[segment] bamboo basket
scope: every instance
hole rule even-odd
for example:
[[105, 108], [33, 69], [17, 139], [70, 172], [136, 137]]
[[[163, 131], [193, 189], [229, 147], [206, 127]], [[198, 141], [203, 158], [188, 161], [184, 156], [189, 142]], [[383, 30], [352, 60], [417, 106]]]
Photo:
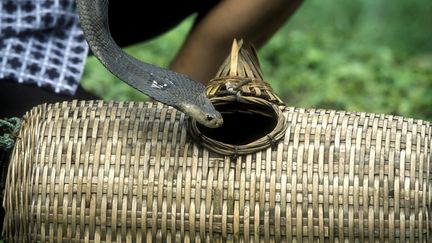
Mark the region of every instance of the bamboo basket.
[[[25, 117], [9, 168], [4, 203], [6, 214], [4, 236], [8, 241], [19, 242], [189, 242], [219, 242], [223, 241], [264, 242], [318, 241], [341, 242], [431, 242], [432, 173], [431, 169], [432, 127], [429, 122], [394, 116], [315, 109], [303, 109], [284, 106], [263, 81], [261, 86], [251, 82], [240, 87], [244, 92], [224, 93], [220, 85], [209, 86], [208, 93], [216, 102], [244, 102], [245, 97], [266, 99], [264, 117], [276, 118], [274, 127], [266, 132], [275, 134], [270, 138], [265, 134], [256, 139], [264, 138], [266, 146], [256, 146], [255, 141], [243, 141], [238, 145], [230, 143], [230, 138], [218, 145], [214, 136], [176, 110], [158, 103], [127, 102], [77, 101], [35, 107]], [[236, 53], [240, 56], [227, 61], [221, 70], [232, 70], [236, 63], [246, 63], [244, 71], [223, 72], [218, 75], [239, 76], [240, 83], [246, 78], [259, 79], [255, 68], [259, 66], [253, 54], [248, 57], [238, 45]], [[258, 106], [264, 101], [251, 99], [245, 109], [264, 113]], [[277, 128], [279, 118], [284, 123]], [[255, 146], [248, 152], [248, 146]]]

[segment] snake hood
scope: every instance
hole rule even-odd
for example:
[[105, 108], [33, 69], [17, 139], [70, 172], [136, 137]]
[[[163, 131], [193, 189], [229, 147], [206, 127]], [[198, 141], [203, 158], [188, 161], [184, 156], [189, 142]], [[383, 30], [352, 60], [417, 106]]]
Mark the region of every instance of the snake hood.
[[171, 106], [183, 112], [196, 120], [203, 125], [208, 127], [215, 128], [221, 126], [223, 122], [221, 114], [216, 110], [205, 94], [205, 89], [204, 85], [184, 75], [143, 62], [131, 56], [122, 50], [114, 41], [110, 33], [108, 23], [108, 0], [77, 0], [77, 7], [80, 19], [80, 23], [89, 46], [94, 54], [105, 67], [113, 74], [131, 86], [158, 101]]

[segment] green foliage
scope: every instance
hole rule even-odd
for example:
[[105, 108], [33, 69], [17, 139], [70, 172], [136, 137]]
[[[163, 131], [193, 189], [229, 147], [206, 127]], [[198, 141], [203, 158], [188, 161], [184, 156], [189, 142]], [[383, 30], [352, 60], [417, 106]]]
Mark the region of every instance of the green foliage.
[[0, 119], [0, 154], [2, 150], [7, 151], [12, 149], [14, 145], [16, 139], [21, 126], [21, 121], [18, 117], [14, 117], [10, 118]]
[[[328, 1], [310, 0], [305, 2], [295, 15], [271, 40], [259, 53], [260, 59], [266, 79], [271, 82], [273, 87], [289, 106], [339, 109], [401, 115], [411, 117], [432, 120], [432, 1], [428, 0], [411, 1], [407, 0], [384, 1], [368, 0], [345, 1], [341, 0]], [[83, 85], [105, 99], [124, 100], [143, 100], [144, 96], [112, 77], [94, 58], [90, 58], [86, 67]], [[150, 42], [129, 48], [128, 52], [142, 59], [166, 67], [175, 53], [171, 50], [178, 50], [193, 20], [189, 19], [177, 28], [163, 36]]]
[[427, 119], [432, 119], [432, 55], [419, 56], [406, 59], [400, 57], [388, 47], [382, 46], [375, 46], [371, 47], [354, 41], [348, 41], [342, 45], [336, 45], [338, 36], [329, 34], [321, 37], [318, 42], [315, 36], [292, 30], [286, 39], [281, 36], [276, 36], [261, 52], [263, 63], [264, 74], [284, 100], [290, 105], [304, 107], [313, 107], [394, 114]]

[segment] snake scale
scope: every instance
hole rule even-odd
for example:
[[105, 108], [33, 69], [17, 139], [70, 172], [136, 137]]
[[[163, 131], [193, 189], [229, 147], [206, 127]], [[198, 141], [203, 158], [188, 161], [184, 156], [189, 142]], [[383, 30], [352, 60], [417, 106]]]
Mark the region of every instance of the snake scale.
[[173, 107], [185, 113], [207, 127], [214, 128], [221, 126], [223, 122], [221, 114], [217, 111], [205, 94], [205, 89], [204, 85], [184, 75], [150, 64], [141, 61], [131, 56], [122, 50], [115, 42], [111, 35], [108, 24], [108, 0], [77, 0], [77, 7], [79, 15], [81, 27], [83, 29], [84, 35], [93, 53], [106, 68], [113, 74], [128, 84], [152, 98], [158, 101]]

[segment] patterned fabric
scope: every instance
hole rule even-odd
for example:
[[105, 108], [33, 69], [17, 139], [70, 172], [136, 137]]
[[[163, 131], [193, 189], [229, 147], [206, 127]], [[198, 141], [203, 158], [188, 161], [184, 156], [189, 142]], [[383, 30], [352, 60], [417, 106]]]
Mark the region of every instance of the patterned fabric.
[[88, 48], [78, 23], [78, 17], [75, 11], [75, 0], [0, 0], [0, 79], [4, 78], [16, 80], [21, 83], [35, 84], [41, 87], [47, 88], [58, 93], [73, 95], [76, 90], [83, 71], [85, 60], [88, 52]]

